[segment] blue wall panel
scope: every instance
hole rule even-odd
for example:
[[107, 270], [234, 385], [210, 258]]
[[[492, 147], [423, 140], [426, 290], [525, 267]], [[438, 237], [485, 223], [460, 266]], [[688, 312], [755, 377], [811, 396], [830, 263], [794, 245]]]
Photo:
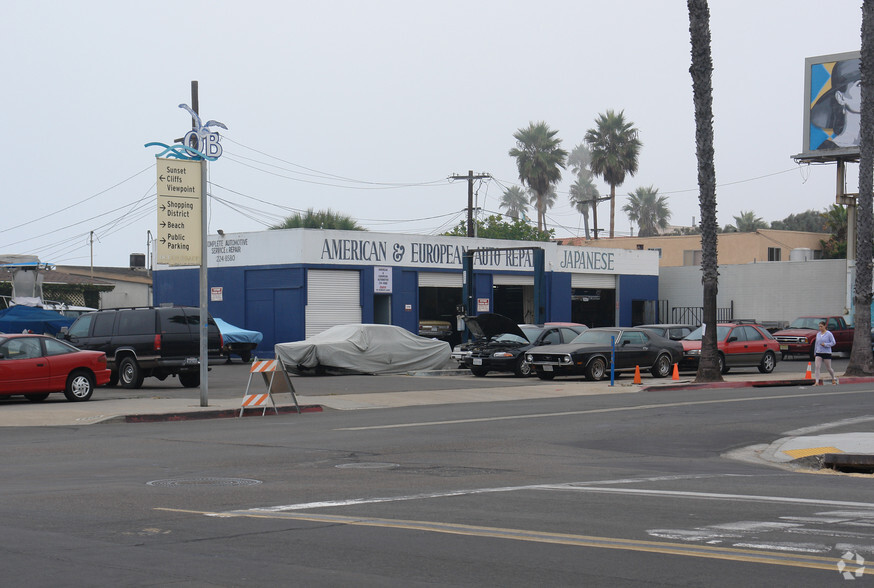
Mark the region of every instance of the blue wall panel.
[[658, 276], [624, 275], [620, 275], [618, 281], [617, 301], [619, 306], [619, 321], [617, 326], [632, 326], [632, 300], [658, 300]]
[[[413, 333], [418, 335], [418, 275], [416, 271], [404, 270], [400, 268], [393, 268], [392, 278], [393, 282], [392, 305], [391, 311], [393, 324], [401, 327]], [[410, 305], [410, 311], [405, 308]]]
[[571, 322], [572, 312], [571, 295], [572, 291], [571, 282], [571, 275], [566, 273], [548, 272], [546, 274], [548, 308], [547, 309], [547, 321], [552, 322]]

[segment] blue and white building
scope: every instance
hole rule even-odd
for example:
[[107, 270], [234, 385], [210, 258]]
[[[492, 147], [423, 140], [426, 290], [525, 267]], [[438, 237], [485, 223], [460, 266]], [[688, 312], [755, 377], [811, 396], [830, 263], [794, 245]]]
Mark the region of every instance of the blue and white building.
[[[265, 338], [256, 352], [259, 357], [272, 356], [274, 343], [305, 339], [333, 325], [351, 323], [379, 323], [396, 325], [417, 333], [420, 321], [446, 321], [456, 328], [457, 306], [463, 304], [463, 256], [466, 250], [495, 249], [475, 255], [473, 281], [477, 312], [500, 312], [520, 323], [534, 322], [534, 252], [525, 248], [544, 249], [545, 322], [577, 322], [592, 326], [629, 326], [655, 320], [658, 292], [659, 259], [656, 251], [564, 246], [551, 242], [527, 242], [442, 236], [404, 235], [358, 231], [291, 229], [215, 235], [207, 239], [209, 313], [239, 327], [262, 332]], [[199, 306], [198, 268], [155, 265], [154, 270], [154, 302]]]

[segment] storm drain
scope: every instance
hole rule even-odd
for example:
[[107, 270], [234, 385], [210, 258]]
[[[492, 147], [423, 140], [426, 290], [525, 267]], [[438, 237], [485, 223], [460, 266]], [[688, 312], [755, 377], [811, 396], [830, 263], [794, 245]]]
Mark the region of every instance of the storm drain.
[[385, 462], [362, 462], [360, 463], [350, 463], [337, 465], [336, 468], [345, 469], [391, 469], [398, 468], [400, 464]]
[[822, 455], [822, 467], [827, 468], [846, 473], [858, 473], [869, 474], [874, 473], [874, 456], [870, 455], [838, 453]]
[[252, 479], [236, 478], [202, 477], [195, 477], [193, 478], [183, 478], [156, 480], [147, 482], [147, 485], [165, 487], [196, 486], [248, 486], [261, 484], [261, 481]]

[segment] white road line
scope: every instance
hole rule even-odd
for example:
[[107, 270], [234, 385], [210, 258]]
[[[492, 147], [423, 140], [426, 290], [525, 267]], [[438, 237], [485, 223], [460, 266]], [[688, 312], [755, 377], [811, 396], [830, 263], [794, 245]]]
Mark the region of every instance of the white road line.
[[334, 431], [357, 431], [434, 426], [477, 423], [483, 422], [572, 416], [579, 415], [637, 411], [677, 407], [772, 400], [863, 394], [871, 394], [869, 389], [859, 391], [843, 391], [772, 396], [741, 398], [731, 398], [654, 404], [563, 412], [543, 413], [463, 419], [392, 424], [368, 426], [335, 428]]

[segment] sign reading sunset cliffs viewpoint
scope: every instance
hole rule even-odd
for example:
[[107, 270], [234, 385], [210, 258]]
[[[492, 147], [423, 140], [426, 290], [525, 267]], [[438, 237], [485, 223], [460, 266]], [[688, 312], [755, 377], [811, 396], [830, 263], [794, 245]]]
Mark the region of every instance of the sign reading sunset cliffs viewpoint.
[[178, 266], [200, 265], [201, 258], [201, 161], [191, 160], [157, 158], [157, 245], [156, 249], [157, 263]]

